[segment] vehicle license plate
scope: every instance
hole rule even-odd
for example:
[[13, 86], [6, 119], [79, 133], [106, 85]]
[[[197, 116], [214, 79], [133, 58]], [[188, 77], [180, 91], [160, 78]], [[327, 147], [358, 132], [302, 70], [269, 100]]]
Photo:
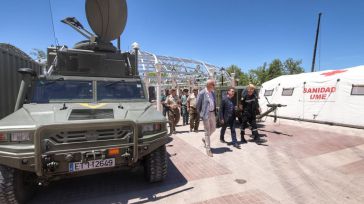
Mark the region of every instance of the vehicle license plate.
[[101, 168], [114, 167], [115, 165], [115, 158], [109, 158], [111, 159], [97, 160], [92, 160], [84, 163], [80, 162], [75, 162], [69, 163], [69, 172], [73, 172], [80, 171], [88, 170]]

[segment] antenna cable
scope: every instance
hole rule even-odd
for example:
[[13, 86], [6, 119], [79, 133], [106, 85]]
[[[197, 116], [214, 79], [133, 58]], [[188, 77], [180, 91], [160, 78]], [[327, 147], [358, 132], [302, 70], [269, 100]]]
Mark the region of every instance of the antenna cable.
[[57, 40], [55, 31], [54, 22], [52, 8], [51, 4], [51, 0], [47, 0], [49, 1], [49, 6], [51, 18], [52, 28], [53, 33], [54, 37], [55, 44], [56, 48], [59, 44], [58, 45], [58, 40]]

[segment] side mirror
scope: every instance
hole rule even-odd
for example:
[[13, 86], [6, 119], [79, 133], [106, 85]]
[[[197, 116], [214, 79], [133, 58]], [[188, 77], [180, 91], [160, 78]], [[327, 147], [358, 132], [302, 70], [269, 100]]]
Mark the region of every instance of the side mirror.
[[24, 103], [26, 92], [26, 91], [29, 86], [31, 82], [32, 77], [36, 77], [37, 75], [35, 71], [33, 69], [29, 68], [22, 68], [18, 69], [18, 71], [22, 76], [22, 80], [20, 86], [14, 110], [15, 111], [22, 107]]
[[18, 69], [18, 72], [24, 76], [25, 75], [29, 75], [33, 77], [36, 77], [37, 75], [37, 74], [33, 69], [29, 68], [22, 68]]

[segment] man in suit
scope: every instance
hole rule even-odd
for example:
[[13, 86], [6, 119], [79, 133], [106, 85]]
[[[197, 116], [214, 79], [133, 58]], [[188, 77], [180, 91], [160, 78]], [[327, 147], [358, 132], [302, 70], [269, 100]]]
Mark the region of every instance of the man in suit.
[[234, 97], [235, 91], [233, 87], [229, 87], [227, 93], [227, 95], [223, 98], [219, 111], [219, 119], [222, 126], [220, 133], [220, 141], [225, 143], [224, 136], [227, 127], [230, 127], [231, 131], [232, 141], [232, 143], [234, 147], [239, 149], [240, 147], [237, 141], [235, 127], [235, 117], [236, 119], [235, 112], [235, 107], [233, 102], [232, 99]]
[[206, 88], [205, 88], [198, 93], [196, 108], [199, 113], [204, 125], [205, 134], [205, 138], [202, 139], [203, 142], [205, 146], [207, 155], [211, 157], [213, 157], [213, 155], [211, 151], [210, 142], [210, 137], [216, 129], [216, 118], [215, 114], [216, 108], [216, 99], [214, 91], [215, 87], [215, 81], [211, 79], [209, 79], [206, 84]]

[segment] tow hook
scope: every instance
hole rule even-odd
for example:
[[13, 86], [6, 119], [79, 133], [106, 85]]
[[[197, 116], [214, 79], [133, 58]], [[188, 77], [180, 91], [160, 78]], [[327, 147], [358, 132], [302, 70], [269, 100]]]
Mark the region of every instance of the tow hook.
[[51, 161], [53, 162], [47, 163], [46, 167], [47, 165], [47, 169], [53, 172], [57, 167], [58, 169], [59, 163], [57, 162]]
[[85, 163], [90, 160], [96, 160], [96, 159], [101, 157], [102, 159], [105, 158], [105, 153], [106, 155], [105, 151], [93, 150], [92, 151], [86, 152], [82, 152], [81, 155], [81, 162], [84, 163]]
[[48, 186], [49, 185], [49, 181], [46, 179], [41, 178], [37, 181], [37, 185], [41, 187], [44, 186]]
[[49, 156], [45, 156], [47, 157], [44, 157], [45, 166], [48, 172], [49, 171], [54, 172], [59, 166], [59, 162], [53, 161], [51, 157]]
[[120, 156], [124, 158], [128, 158], [132, 155], [130, 153], [130, 149], [129, 148], [125, 150], [127, 151], [125, 153]]

